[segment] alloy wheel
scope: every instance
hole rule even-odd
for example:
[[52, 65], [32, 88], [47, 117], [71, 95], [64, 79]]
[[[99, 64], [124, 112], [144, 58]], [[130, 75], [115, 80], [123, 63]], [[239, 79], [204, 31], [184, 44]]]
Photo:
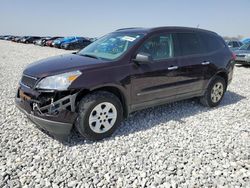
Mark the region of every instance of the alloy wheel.
[[94, 107], [94, 108], [91, 112], [89, 118], [89, 125], [92, 131], [93, 131], [96, 133], [104, 133], [111, 129], [114, 125], [116, 121], [117, 117], [117, 112], [116, 108], [112, 103], [108, 102], [103, 102]]
[[217, 103], [222, 97], [224, 92], [224, 88], [222, 83], [221, 82], [217, 82], [213, 87], [211, 93], [211, 99], [213, 103]]

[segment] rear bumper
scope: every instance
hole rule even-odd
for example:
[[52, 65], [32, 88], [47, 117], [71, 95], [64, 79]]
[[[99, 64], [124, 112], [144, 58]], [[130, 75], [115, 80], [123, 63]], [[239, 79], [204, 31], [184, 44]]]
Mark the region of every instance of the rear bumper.
[[72, 129], [74, 121], [75, 121], [76, 117], [76, 113], [65, 109], [61, 110], [57, 113], [52, 115], [45, 114], [41, 114], [38, 110], [34, 109], [32, 109], [32, 105], [33, 105], [31, 101], [22, 99], [23, 98], [16, 97], [15, 100], [16, 105], [20, 111], [24, 113], [28, 118], [40, 128], [45, 131], [49, 133], [49, 135], [55, 136], [57, 138], [64, 138], [69, 135]]

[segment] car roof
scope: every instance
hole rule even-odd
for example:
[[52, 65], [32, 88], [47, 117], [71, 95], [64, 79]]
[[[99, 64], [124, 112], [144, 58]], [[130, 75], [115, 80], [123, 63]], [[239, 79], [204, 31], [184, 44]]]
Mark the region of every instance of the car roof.
[[240, 42], [242, 41], [236, 40], [227, 40], [227, 42]]
[[175, 31], [190, 32], [194, 31], [207, 32], [212, 34], [216, 34], [217, 36], [217, 33], [211, 31], [198, 28], [185, 27], [173, 26], [165, 26], [163, 27], [146, 28], [135, 27], [131, 28], [124, 28], [116, 30], [115, 32], [130, 32], [143, 33], [147, 33], [161, 31]]

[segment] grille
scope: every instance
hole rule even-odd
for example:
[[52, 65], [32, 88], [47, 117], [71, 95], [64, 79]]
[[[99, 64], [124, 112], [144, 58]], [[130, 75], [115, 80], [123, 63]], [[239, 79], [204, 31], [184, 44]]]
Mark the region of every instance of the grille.
[[245, 55], [235, 55], [238, 57], [245, 57]]
[[23, 75], [21, 81], [22, 84], [31, 88], [33, 88], [35, 85], [37, 81], [37, 78], [31, 77], [32, 76]]

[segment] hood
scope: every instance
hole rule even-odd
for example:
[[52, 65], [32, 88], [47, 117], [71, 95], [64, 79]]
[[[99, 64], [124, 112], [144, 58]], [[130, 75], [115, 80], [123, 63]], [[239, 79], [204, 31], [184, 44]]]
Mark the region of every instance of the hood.
[[105, 61], [88, 57], [78, 55], [74, 54], [65, 54], [67, 55], [62, 55], [40, 60], [31, 64], [27, 66], [23, 73], [27, 75], [39, 78], [58, 74], [75, 70], [82, 70], [85, 68], [94, 67], [104, 63]]
[[235, 53], [238, 54], [250, 54], [250, 50], [236, 50]]

